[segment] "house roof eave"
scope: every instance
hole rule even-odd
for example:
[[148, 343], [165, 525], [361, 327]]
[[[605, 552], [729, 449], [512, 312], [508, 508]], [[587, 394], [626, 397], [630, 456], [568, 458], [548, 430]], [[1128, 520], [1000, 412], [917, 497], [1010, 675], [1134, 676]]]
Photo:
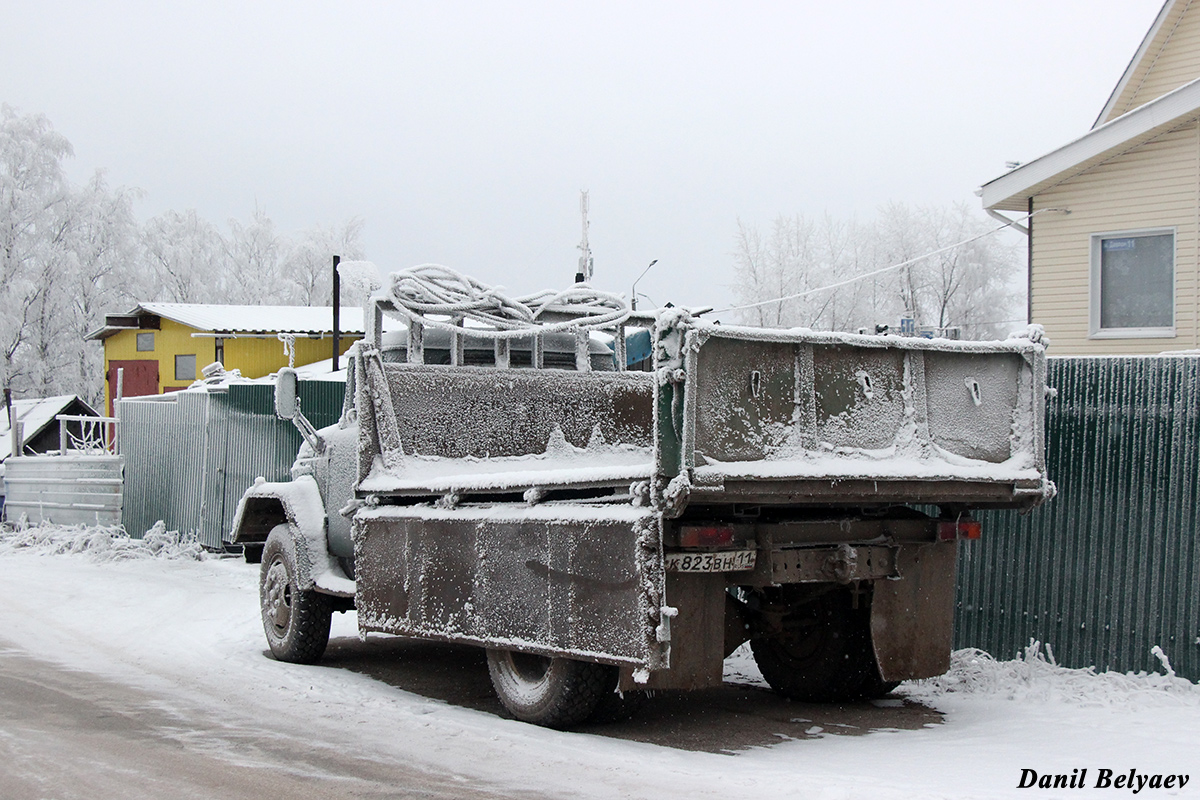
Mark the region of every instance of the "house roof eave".
[[1200, 78], [1096, 128], [1079, 138], [1057, 149], [984, 184], [980, 191], [983, 208], [997, 210], [1024, 211], [1029, 198], [1060, 182], [1116, 155], [1153, 139], [1200, 115]]

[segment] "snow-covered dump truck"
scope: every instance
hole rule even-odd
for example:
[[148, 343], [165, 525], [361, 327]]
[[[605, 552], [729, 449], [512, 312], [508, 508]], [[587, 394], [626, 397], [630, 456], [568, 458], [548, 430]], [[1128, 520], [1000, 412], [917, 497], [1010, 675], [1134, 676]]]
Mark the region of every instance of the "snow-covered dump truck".
[[[475, 315], [465, 303], [433, 303], [397, 272], [391, 287], [375, 293], [367, 337], [350, 350], [345, 407], [338, 425], [315, 432], [297, 408], [294, 374], [282, 371], [277, 384], [277, 413], [296, 422], [306, 438], [287, 483], [258, 482], [243, 495], [230, 540], [261, 552], [261, 608], [270, 651], [279, 659], [314, 663], [326, 648], [332, 611], [356, 609], [359, 631], [467, 643], [486, 648], [492, 681], [503, 704], [519, 719], [559, 727], [631, 713], [645, 690], [706, 688], [721, 683], [723, 659], [747, 640], [766, 680], [784, 696], [806, 700], [841, 700], [881, 695], [903, 680], [942, 674], [950, 661], [958, 541], [981, 536], [973, 508], [1031, 508], [1053, 495], [1042, 456], [1046, 357], [1036, 334], [987, 343], [746, 328], [706, 323], [677, 308], [641, 315], [566, 293], [510, 327], [503, 312]], [[623, 371], [626, 327], [652, 330], [653, 371]], [[383, 335], [383, 315], [402, 316], [407, 328]], [[485, 292], [474, 308], [499, 303]], [[597, 344], [606, 329], [612, 349]]]

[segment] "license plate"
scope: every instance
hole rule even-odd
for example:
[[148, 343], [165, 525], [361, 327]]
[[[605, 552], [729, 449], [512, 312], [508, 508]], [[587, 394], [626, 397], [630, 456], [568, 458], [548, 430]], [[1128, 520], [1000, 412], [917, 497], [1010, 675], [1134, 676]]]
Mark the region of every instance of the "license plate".
[[664, 558], [666, 572], [732, 572], [753, 570], [756, 560], [756, 550], [731, 551], [696, 553], [667, 553]]

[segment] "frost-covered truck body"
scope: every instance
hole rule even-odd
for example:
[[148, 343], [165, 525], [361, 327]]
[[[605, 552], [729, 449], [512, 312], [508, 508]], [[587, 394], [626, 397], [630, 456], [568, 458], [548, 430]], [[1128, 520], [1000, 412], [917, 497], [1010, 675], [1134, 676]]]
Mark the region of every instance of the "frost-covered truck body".
[[[508, 342], [497, 341], [492, 366], [425, 365], [421, 326], [412, 321], [402, 343], [381, 335], [380, 317], [396, 305], [378, 298], [374, 331], [351, 351], [346, 406], [339, 426], [308, 435], [289, 484], [259, 483], [246, 492], [231, 537], [251, 550], [264, 544], [263, 621], [282, 641], [312, 600], [328, 637], [328, 609], [356, 607], [359, 629], [485, 646], [497, 692], [516, 717], [561, 726], [607, 714], [642, 689], [697, 689], [720, 683], [724, 656], [748, 640], [766, 679], [782, 693], [804, 699], [845, 699], [887, 692], [897, 681], [940, 674], [949, 666], [957, 541], [980, 535], [972, 508], [1031, 508], [1053, 494], [1043, 462], [1044, 350], [1035, 337], [980, 343], [741, 328], [702, 322], [674, 308], [641, 320], [653, 328], [653, 372], [596, 371], [585, 333], [576, 333], [578, 370], [512, 368]], [[271, 641], [277, 656], [308, 661], [325, 644], [317, 629], [319, 644], [297, 654]], [[625, 316], [613, 330], [621, 356], [624, 328], [640, 320]], [[271, 583], [269, 555], [282, 563]]]

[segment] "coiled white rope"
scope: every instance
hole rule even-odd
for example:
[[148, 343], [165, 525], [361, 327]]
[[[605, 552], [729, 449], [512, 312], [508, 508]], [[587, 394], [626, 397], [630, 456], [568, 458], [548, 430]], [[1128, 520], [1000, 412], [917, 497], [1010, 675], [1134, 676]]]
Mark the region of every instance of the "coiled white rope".
[[[630, 315], [630, 307], [623, 297], [580, 284], [556, 293], [548, 290], [516, 298], [505, 295], [499, 287], [492, 287], [441, 265], [426, 264], [393, 273], [386, 294], [399, 315], [428, 327], [464, 332], [455, 322], [460, 319], [471, 319], [488, 327], [468, 329], [469, 335], [490, 338], [517, 338], [531, 333], [586, 329], [618, 325]], [[549, 322], [540, 319], [549, 312], [570, 314], [572, 319]]]

